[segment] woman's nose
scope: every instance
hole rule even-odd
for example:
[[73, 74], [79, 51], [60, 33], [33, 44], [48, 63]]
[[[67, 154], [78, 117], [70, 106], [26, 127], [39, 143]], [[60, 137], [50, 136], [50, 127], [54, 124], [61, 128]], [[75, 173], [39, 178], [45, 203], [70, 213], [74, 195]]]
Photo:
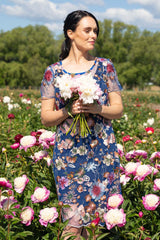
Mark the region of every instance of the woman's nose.
[[91, 31], [91, 37], [95, 39], [97, 38], [97, 34], [93, 31]]

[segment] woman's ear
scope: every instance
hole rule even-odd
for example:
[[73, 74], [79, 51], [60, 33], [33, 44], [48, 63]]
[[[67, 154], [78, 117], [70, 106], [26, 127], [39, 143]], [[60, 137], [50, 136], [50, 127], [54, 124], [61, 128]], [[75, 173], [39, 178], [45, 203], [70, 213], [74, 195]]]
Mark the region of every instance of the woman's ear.
[[73, 32], [70, 28], [68, 31], [67, 29], [67, 34], [70, 39], [72, 40], [73, 36]]

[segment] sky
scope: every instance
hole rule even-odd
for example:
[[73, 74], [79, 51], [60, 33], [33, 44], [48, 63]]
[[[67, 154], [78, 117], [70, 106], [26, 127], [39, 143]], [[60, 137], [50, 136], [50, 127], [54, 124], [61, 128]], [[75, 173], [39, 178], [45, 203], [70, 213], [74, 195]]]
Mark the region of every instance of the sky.
[[105, 19], [109, 19], [113, 21], [121, 21], [127, 24], [135, 25], [141, 30], [145, 29], [153, 32], [160, 31], [160, 0], [66, 0], [68, 1], [62, 0], [0, 0], [0, 31], [6, 32], [18, 27], [24, 27], [28, 25], [44, 25], [48, 27], [52, 31], [56, 34], [62, 34], [63, 24], [64, 20], [68, 13], [78, 9], [86, 10], [94, 14], [97, 19], [101, 21]]

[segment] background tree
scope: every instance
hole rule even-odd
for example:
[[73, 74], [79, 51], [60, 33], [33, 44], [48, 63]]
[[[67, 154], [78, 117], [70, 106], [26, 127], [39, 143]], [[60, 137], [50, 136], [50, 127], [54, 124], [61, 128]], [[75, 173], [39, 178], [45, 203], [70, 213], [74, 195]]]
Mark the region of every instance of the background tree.
[[[99, 36], [96, 42], [95, 48], [92, 53], [96, 56], [108, 58], [112, 60], [117, 70], [120, 81], [125, 88], [130, 89], [134, 87], [138, 87], [142, 90], [148, 84], [152, 83], [160, 86], [160, 71], [159, 67], [160, 63], [160, 32], [153, 33], [146, 30], [141, 32], [135, 25], [128, 25], [119, 21], [113, 23], [111, 20], [105, 19], [103, 22], [99, 22], [100, 26], [100, 31]], [[61, 46], [63, 39], [63, 35], [55, 36], [47, 27], [38, 25], [34, 26], [30, 25], [24, 28], [16, 28], [11, 31], [0, 33], [0, 86], [4, 87], [8, 85], [13, 88], [18, 88], [39, 87], [45, 68], [49, 65], [57, 61], [59, 56]]]

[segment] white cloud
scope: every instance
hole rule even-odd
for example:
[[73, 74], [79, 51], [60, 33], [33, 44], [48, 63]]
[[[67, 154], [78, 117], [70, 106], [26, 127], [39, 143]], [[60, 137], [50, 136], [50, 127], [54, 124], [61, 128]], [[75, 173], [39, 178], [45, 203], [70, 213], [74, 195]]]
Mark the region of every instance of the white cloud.
[[151, 0], [153, 1], [149, 0], [127, 0], [129, 4], [130, 3], [136, 3], [144, 5], [151, 5], [159, 3], [158, 2], [158, 0]]
[[158, 18], [160, 17], [160, 1], [158, 0], [127, 0], [127, 2], [131, 4], [134, 3], [139, 4], [141, 5], [149, 11], [152, 12], [153, 15]]
[[84, 0], [82, 1], [86, 3], [85, 4], [89, 5], [92, 4], [90, 5], [103, 6], [105, 4], [104, 1], [105, 0], [97, 0], [99, 1], [91, 0], [86, 0], [88, 1]]
[[[2, 9], [6, 14], [15, 16], [22, 17], [37, 21], [43, 22], [58, 21], [56, 22], [61, 21], [65, 18], [68, 13], [72, 11], [77, 9], [77, 8], [77, 4], [72, 4], [68, 2], [64, 3], [54, 3], [48, 0], [27, 0], [29, 1], [23, 0], [13, 0], [11, 1], [15, 3], [15, 5], [2, 5], [1, 7]], [[80, 7], [84, 7], [84, 5], [80, 4], [78, 6]]]
[[129, 9], [129, 10], [122, 8], [109, 8], [105, 10], [104, 6], [103, 6], [106, 2], [103, 0], [94, 1], [96, 0], [85, 0], [73, 1], [69, 0], [65, 1], [51, 0], [10, 0], [13, 4], [0, 4], [0, 10], [4, 14], [21, 18], [28, 20], [34, 24], [43, 24], [53, 31], [57, 31], [62, 32], [63, 22], [68, 13], [75, 10], [79, 9], [83, 9], [87, 10], [94, 5], [96, 10], [96, 6], [102, 6], [102, 12], [94, 12], [95, 16], [102, 21], [106, 18], [106, 19], [110, 19], [114, 21], [118, 20], [126, 23], [136, 25], [140, 28], [144, 28], [152, 30], [160, 30], [160, 0], [125, 0], [130, 4], [139, 4], [143, 6], [143, 8]]
[[121, 21], [127, 24], [137, 25], [139, 28], [154, 29], [152, 30], [159, 28], [160, 24], [160, 19], [158, 19], [154, 18], [152, 14], [148, 11], [144, 9], [138, 9], [128, 10], [121, 8], [110, 8], [106, 10], [105, 13], [97, 13], [97, 17], [98, 15], [102, 20], [105, 18], [110, 19], [114, 21]]
[[61, 23], [46, 23], [45, 25], [47, 28], [55, 33], [59, 33], [58, 34], [62, 33], [63, 29], [63, 24]]

